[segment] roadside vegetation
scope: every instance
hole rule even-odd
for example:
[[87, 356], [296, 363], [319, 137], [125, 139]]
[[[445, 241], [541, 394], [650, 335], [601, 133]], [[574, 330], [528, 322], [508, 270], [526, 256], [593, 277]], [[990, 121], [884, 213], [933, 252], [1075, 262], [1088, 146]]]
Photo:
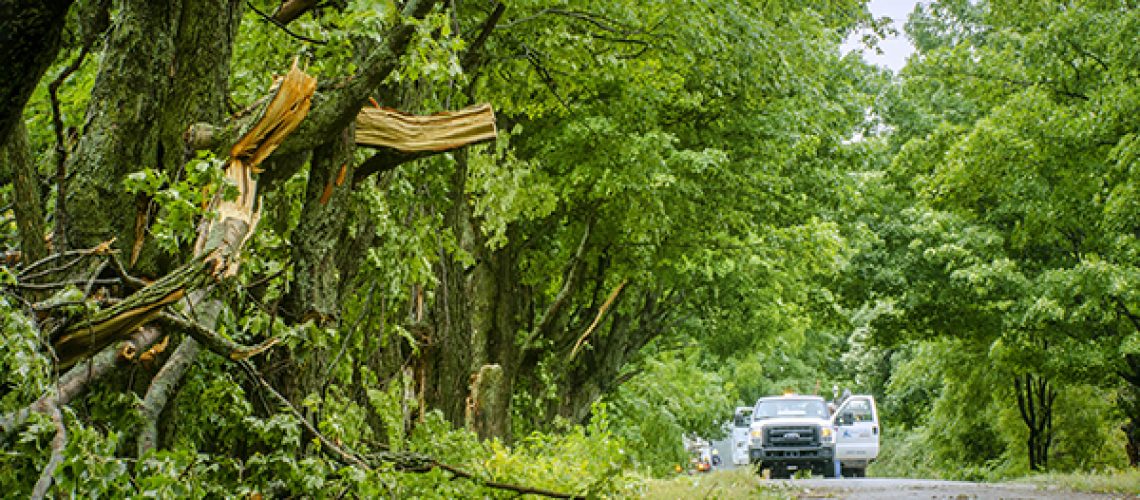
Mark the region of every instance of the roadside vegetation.
[[688, 475], [683, 474], [648, 480], [643, 490], [644, 498], [661, 500], [685, 498], [713, 498], [731, 500], [755, 499], [772, 500], [787, 498], [788, 496], [784, 488], [763, 484], [751, 469], [741, 468], [726, 471], [722, 470], [704, 474]]
[[1140, 494], [1140, 472], [1135, 469], [1124, 470], [1096, 471], [1078, 473], [1064, 473], [1058, 472], [1052, 473], [1034, 474], [1016, 481], [1035, 484], [1042, 488], [1056, 488], [1081, 492], [1104, 493], [1136, 496]]

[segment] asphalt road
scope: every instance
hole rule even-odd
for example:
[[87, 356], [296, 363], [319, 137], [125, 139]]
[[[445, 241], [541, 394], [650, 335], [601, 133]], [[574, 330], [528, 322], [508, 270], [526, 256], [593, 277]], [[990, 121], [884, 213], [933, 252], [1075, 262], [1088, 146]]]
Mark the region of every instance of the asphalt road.
[[1124, 498], [1135, 498], [1118, 495], [1079, 493], [1052, 487], [1040, 487], [1028, 484], [996, 483], [980, 483], [952, 481], [881, 478], [866, 478], [862, 479], [824, 479], [758, 480], [785, 490], [791, 497], [803, 499], [882, 499], [886, 500], [903, 499], [977, 499], [981, 500], [1002, 499], [1049, 499], [1082, 500]]
[[[965, 499], [992, 500], [1003, 499], [1096, 500], [1136, 497], [1106, 494], [1078, 493], [1054, 487], [1044, 487], [1027, 484], [997, 483], [984, 483], [932, 480], [883, 478], [869, 478], [765, 480], [758, 476], [758, 481], [786, 491], [790, 497], [805, 499], [893, 500], [898, 499]], [[731, 443], [727, 440], [711, 442], [722, 458], [721, 470], [730, 470], [736, 467], [731, 462]]]

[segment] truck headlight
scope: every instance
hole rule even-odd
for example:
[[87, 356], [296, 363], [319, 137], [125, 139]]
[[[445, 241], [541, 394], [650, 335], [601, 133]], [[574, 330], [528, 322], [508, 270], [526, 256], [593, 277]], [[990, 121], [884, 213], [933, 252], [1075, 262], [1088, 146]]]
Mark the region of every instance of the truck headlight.
[[834, 436], [833, 429], [829, 427], [823, 427], [821, 434], [822, 440], [826, 442], [830, 442], [834, 440]]
[[763, 435], [763, 431], [761, 430], [752, 430], [750, 435], [754, 438], [761, 438]]

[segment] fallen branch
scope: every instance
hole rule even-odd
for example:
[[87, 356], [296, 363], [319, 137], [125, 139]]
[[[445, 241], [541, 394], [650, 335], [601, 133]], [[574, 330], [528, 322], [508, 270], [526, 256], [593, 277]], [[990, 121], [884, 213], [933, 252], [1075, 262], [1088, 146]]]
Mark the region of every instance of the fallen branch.
[[187, 333], [206, 349], [231, 361], [241, 361], [260, 354], [275, 345], [280, 340], [275, 337], [266, 340], [259, 344], [252, 346], [243, 345], [226, 338], [217, 332], [189, 319], [184, 318], [168, 313], [160, 313], [157, 319]]
[[55, 470], [63, 460], [63, 452], [67, 442], [67, 433], [58, 404], [52, 398], [48, 403], [48, 411], [51, 415], [51, 419], [56, 428], [56, 434], [52, 441], [51, 447], [52, 451], [48, 464], [44, 468], [34, 488], [31, 497], [34, 500], [44, 499], [54, 479]]
[[207, 281], [206, 267], [202, 259], [196, 259], [189, 264], [174, 271], [148, 286], [132, 294], [119, 303], [95, 313], [60, 333], [52, 335], [51, 343], [62, 369], [70, 367], [91, 353], [98, 352], [115, 341], [119, 340], [150, 320], [165, 307], [183, 298], [188, 290], [197, 288]]
[[185, 373], [193, 363], [200, 347], [195, 338], [186, 338], [178, 347], [155, 376], [148, 388], [143, 401], [139, 405], [139, 412], [142, 418], [142, 423], [138, 433], [138, 457], [142, 457], [149, 451], [155, 447], [157, 442], [157, 421], [159, 416]]
[[[238, 196], [230, 201], [217, 194], [211, 204], [211, 211], [217, 215], [200, 225], [194, 248], [195, 261], [202, 264], [194, 268], [193, 279], [201, 280], [196, 287], [182, 287], [176, 301], [185, 298], [184, 305], [199, 321], [209, 325], [214, 325], [224, 304], [219, 300], [208, 298], [211, 286], [206, 284], [231, 278], [239, 271], [241, 250], [259, 221], [257, 182], [253, 176], [259, 166], [306, 117], [317, 85], [316, 79], [301, 70], [295, 61], [289, 72], [272, 86], [272, 98], [253, 124], [230, 149], [224, 176], [238, 187]], [[153, 379], [139, 408], [143, 421], [138, 438], [138, 456], [142, 456], [155, 447], [157, 439], [157, 420], [183, 376], [197, 356], [202, 344], [232, 360], [243, 360], [270, 347], [276, 340], [254, 348], [245, 348], [194, 322], [187, 322], [189, 337], [183, 341]], [[160, 311], [156, 309], [147, 316], [157, 316]]]
[[[466, 479], [485, 487], [523, 494], [531, 494], [554, 498], [580, 499], [586, 496], [564, 493], [494, 481], [481, 478], [454, 466], [442, 463], [432, 457], [416, 453], [404, 453], [383, 452], [371, 455], [378, 460], [391, 463], [398, 472], [423, 473], [437, 468], [451, 473], [456, 477]], [[323, 449], [343, 464], [370, 470], [375, 469], [364, 458], [341, 447], [325, 436], [310, 422], [282, 395], [269, 383], [253, 364], [247, 361], [239, 362], [255, 382], [292, 414], [305, 429], [318, 439]]]
[[157, 328], [143, 327], [133, 337], [114, 347], [108, 347], [85, 363], [72, 368], [61, 376], [56, 383], [54, 393], [44, 395], [25, 408], [0, 417], [0, 437], [7, 436], [25, 423], [32, 413], [48, 413], [52, 402], [59, 406], [65, 406], [82, 394], [91, 383], [100, 379], [117, 367], [132, 361], [155, 342], [162, 333]]

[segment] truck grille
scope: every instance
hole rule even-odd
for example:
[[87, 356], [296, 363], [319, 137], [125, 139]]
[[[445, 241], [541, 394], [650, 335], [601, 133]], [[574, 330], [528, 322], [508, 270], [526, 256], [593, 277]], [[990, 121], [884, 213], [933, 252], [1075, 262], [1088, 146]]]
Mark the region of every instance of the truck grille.
[[770, 447], [792, 447], [815, 446], [820, 443], [819, 434], [819, 428], [816, 426], [804, 426], [782, 426], [767, 428], [764, 437], [764, 445]]

